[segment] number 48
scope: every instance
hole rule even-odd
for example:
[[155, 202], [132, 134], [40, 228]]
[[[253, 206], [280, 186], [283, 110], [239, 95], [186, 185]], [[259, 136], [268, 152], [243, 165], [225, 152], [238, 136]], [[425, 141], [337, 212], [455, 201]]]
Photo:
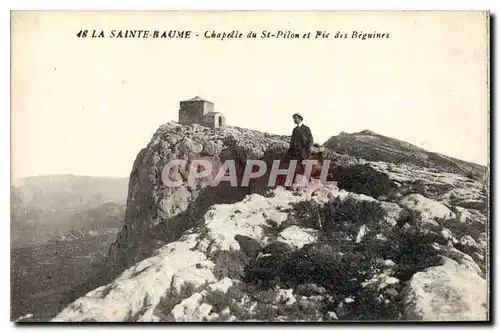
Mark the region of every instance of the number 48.
[[83, 38], [87, 37], [88, 31], [89, 30], [80, 30], [76, 35], [78, 36], [76, 37]]

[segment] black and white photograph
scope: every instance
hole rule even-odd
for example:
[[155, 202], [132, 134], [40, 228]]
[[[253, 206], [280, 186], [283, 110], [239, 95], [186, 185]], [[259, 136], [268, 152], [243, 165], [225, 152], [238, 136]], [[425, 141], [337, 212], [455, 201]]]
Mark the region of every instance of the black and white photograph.
[[201, 11], [11, 11], [10, 321], [21, 324], [38, 323], [246, 323], [473, 322], [491, 321], [490, 156], [490, 11]]

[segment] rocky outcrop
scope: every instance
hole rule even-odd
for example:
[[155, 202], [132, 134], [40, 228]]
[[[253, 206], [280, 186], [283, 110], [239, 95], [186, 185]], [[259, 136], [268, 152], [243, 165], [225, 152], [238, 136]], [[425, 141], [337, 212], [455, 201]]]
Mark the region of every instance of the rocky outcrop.
[[[227, 321], [276, 320], [280, 321], [293, 320], [358, 319], [369, 319], [367, 308], [373, 308], [372, 314], [388, 313], [390, 319], [467, 319], [483, 317], [485, 308], [480, 310], [462, 294], [467, 293], [466, 277], [475, 282], [467, 287], [473, 287], [479, 299], [481, 290], [486, 295], [485, 280], [473, 269], [468, 267], [453, 247], [435, 247], [439, 237], [426, 238], [425, 228], [408, 226], [397, 229], [386, 226], [384, 211], [366, 227], [366, 216], [373, 214], [380, 202], [355, 194], [342, 192], [335, 187], [321, 189], [329, 195], [312, 195], [317, 190], [291, 191], [279, 187], [271, 192], [271, 198], [252, 193], [239, 203], [214, 205], [204, 215], [199, 230], [189, 230], [177, 241], [165, 245], [148, 258], [128, 269], [112, 283], [98, 288], [71, 304], [56, 317], [55, 321], [184, 321], [222, 320]], [[241, 237], [254, 239], [258, 253], [255, 258], [234, 259], [229, 253], [242, 253]], [[297, 216], [314, 218], [313, 211], [318, 212], [323, 220], [323, 226], [318, 225], [314, 231], [304, 225], [310, 225], [307, 219], [297, 220]], [[457, 302], [449, 302], [445, 311], [438, 311], [448, 294], [462, 293]], [[342, 220], [344, 210], [367, 209], [358, 213], [358, 219]], [[319, 290], [310, 292], [303, 289], [312, 280]], [[448, 265], [451, 258], [459, 274], [454, 276]], [[311, 233], [320, 233], [322, 237], [330, 236], [329, 241], [311, 237]], [[223, 291], [215, 291], [222, 284], [231, 284]], [[362, 227], [366, 230], [361, 238], [356, 237]], [[438, 255], [448, 257], [444, 266]], [[332, 222], [336, 223], [335, 233], [328, 224]], [[281, 221], [279, 227], [269, 216]], [[270, 310], [273, 314], [269, 317], [263, 314]], [[282, 212], [287, 218], [279, 217]], [[190, 290], [182, 290], [188, 285]], [[261, 288], [268, 291], [255, 291]]]
[[[217, 165], [229, 159], [236, 161], [236, 166], [243, 166], [248, 159], [259, 159], [270, 161], [282, 158], [287, 150], [289, 137], [269, 134], [241, 128], [227, 126], [214, 130], [198, 125], [184, 126], [171, 122], [159, 128], [146, 148], [139, 153], [134, 163], [130, 178], [125, 224], [119, 235], [117, 240], [110, 250], [108, 266], [113, 266], [116, 274], [140, 260], [150, 255], [152, 250], [162, 243], [151, 248], [151, 243], [155, 242], [163, 229], [167, 229], [168, 234], [162, 234], [161, 239], [163, 243], [178, 239], [183, 231], [195, 226], [195, 219], [201, 217], [211, 205], [218, 203], [227, 203], [240, 201], [246, 194], [257, 190], [250, 187], [235, 189], [204, 187], [202, 182], [195, 188], [185, 187], [167, 187], [162, 183], [163, 169], [169, 160], [180, 159], [190, 162], [195, 159], [204, 158]], [[336, 165], [346, 165], [353, 162], [351, 158], [338, 155], [331, 151], [325, 151], [325, 157], [334, 160]], [[179, 173], [170, 176], [176, 179], [181, 178]]]
[[416, 273], [409, 282], [405, 291], [405, 318], [409, 320], [444, 321], [486, 320], [488, 316], [487, 307], [487, 288], [485, 280], [465, 267], [452, 260], [446, 260], [445, 264], [440, 266], [429, 268], [424, 271]]
[[[288, 138], [239, 128], [226, 127], [213, 130], [195, 125], [188, 127], [170, 123], [159, 128], [148, 146], [139, 153], [131, 173], [125, 226], [110, 250], [109, 265], [114, 266], [116, 277], [82, 296], [65, 308], [54, 321], [216, 321], [395, 320], [415, 320], [484, 319], [485, 309], [469, 301], [483, 301], [487, 290], [485, 279], [487, 275], [488, 246], [486, 232], [487, 219], [484, 210], [456, 205], [463, 199], [483, 199], [485, 190], [481, 183], [461, 175], [444, 173], [421, 166], [360, 160], [325, 149], [321, 152], [335, 160], [329, 171], [338, 184], [325, 186], [317, 181], [307, 186], [264, 188], [249, 187], [237, 188], [204, 186], [204, 179], [200, 179], [196, 187], [165, 187], [161, 180], [163, 167], [169, 160], [206, 158], [215, 164], [234, 158], [243, 164], [249, 159], [279, 160], [287, 148]], [[178, 169], [168, 175], [182, 180], [182, 169]], [[474, 187], [473, 195], [456, 196]], [[454, 295], [453, 300], [444, 308], [445, 298]], [[473, 297], [464, 296], [471, 290]]]
[[420, 194], [412, 194], [402, 198], [399, 203], [403, 207], [420, 214], [420, 220], [425, 222], [427, 220], [432, 219], [432, 221], [442, 221], [455, 218], [455, 214], [443, 204], [432, 200], [427, 198]]
[[299, 249], [303, 247], [307, 244], [316, 242], [317, 238], [317, 231], [313, 229], [305, 229], [294, 225], [287, 228], [280, 233], [279, 232], [278, 241], [285, 243], [295, 248]]
[[[267, 245], [271, 240], [265, 229], [270, 226], [265, 216], [290, 208], [292, 204], [311, 199], [311, 193], [304, 192], [300, 195], [294, 195], [294, 192], [279, 188], [274, 191], [274, 197], [268, 198], [255, 194], [247, 196], [243, 201], [232, 204], [216, 204], [204, 214], [201, 228], [198, 232], [188, 231], [177, 241], [169, 243], [155, 252], [153, 256], [142, 261], [125, 271], [113, 283], [96, 289], [76, 301], [60, 313], [54, 320], [80, 321], [90, 318], [99, 321], [123, 321], [132, 317], [142, 321], [158, 320], [154, 316], [154, 311], [162, 298], [172, 290], [178, 291], [183, 284], [188, 283], [198, 287], [207, 283], [207, 287], [216, 282], [213, 272], [215, 265], [209, 258], [221, 251], [240, 251], [240, 245], [235, 239], [236, 234], [250, 236], [263, 246]], [[293, 238], [301, 237], [288, 230], [287, 235]], [[302, 232], [299, 228], [295, 232]]]
[[343, 132], [336, 136], [332, 136], [325, 142], [324, 146], [336, 152], [364, 159], [370, 161], [380, 161], [397, 164], [406, 164], [424, 167], [430, 169], [434, 168], [440, 172], [457, 173], [480, 181], [486, 173], [486, 167], [473, 163], [467, 162], [428, 151], [403, 141], [377, 134], [369, 130], [365, 130], [360, 132], [351, 134]]
[[109, 263], [118, 273], [151, 253], [152, 248], [146, 248], [147, 244], [157, 239], [148, 235], [157, 232], [162, 225], [167, 227], [169, 233], [163, 241], [168, 242], [179, 238], [183, 231], [195, 225], [186, 219], [186, 211], [191, 207], [190, 216], [201, 215], [214, 203], [234, 202], [239, 200], [248, 192], [225, 194], [221, 191], [217, 191], [218, 197], [209, 197], [216, 194], [211, 188], [167, 187], [162, 182], [162, 171], [167, 162], [174, 159], [182, 159], [188, 162], [201, 157], [206, 157], [215, 162], [233, 158], [240, 160], [247, 158], [261, 158], [265, 155], [282, 154], [287, 144], [285, 137], [264, 134], [253, 131], [228, 127], [220, 128], [215, 131], [198, 125], [184, 126], [171, 122], [160, 127], [154, 135], [150, 143], [138, 155], [134, 163], [130, 178], [125, 224], [116, 242], [110, 250]]

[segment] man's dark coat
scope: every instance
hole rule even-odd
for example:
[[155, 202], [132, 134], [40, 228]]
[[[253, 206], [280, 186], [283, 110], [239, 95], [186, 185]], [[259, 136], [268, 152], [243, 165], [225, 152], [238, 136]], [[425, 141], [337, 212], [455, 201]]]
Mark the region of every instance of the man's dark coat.
[[305, 159], [309, 158], [310, 154], [311, 147], [314, 143], [310, 128], [303, 124], [300, 126], [296, 126], [293, 130], [288, 153], [290, 159], [293, 159], [301, 161]]

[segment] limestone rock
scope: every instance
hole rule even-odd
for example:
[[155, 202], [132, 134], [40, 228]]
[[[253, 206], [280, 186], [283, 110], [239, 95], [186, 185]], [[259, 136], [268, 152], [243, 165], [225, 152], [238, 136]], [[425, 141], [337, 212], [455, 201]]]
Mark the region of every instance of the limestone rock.
[[232, 287], [235, 283], [235, 281], [231, 279], [226, 277], [215, 283], [209, 285], [208, 289], [212, 292], [219, 291], [226, 293], [230, 287]]
[[421, 213], [422, 220], [429, 219], [442, 220], [451, 219], [456, 217], [454, 213], [448, 208], [443, 204], [425, 197], [420, 194], [412, 194], [402, 198], [399, 203], [402, 206], [414, 211]]
[[362, 239], [369, 230], [367, 226], [366, 225], [362, 225], [359, 230], [355, 241], [356, 243], [360, 243], [362, 240]]
[[332, 311], [329, 311], [327, 314], [329, 319], [334, 320], [338, 320], [338, 317], [336, 313]]
[[[201, 216], [212, 204], [238, 201], [248, 192], [250, 188], [239, 188], [242, 190], [216, 190], [210, 187], [203, 189], [200, 184], [194, 187], [181, 186], [173, 187], [165, 185], [163, 171], [168, 162], [175, 159], [181, 159], [189, 163], [194, 159], [207, 158], [214, 166], [219, 163], [228, 159], [238, 160], [257, 159], [265, 157], [272, 158], [281, 158], [289, 146], [286, 136], [273, 135], [252, 130], [228, 126], [220, 128], [215, 131], [202, 126], [184, 126], [171, 122], [161, 126], [153, 136], [150, 142], [137, 156], [130, 175], [129, 189], [124, 227], [110, 250], [107, 266], [112, 267], [112, 273], [117, 274], [151, 254], [152, 250], [146, 246], [158, 235], [160, 227], [168, 228], [171, 239], [177, 239], [183, 232], [191, 227], [191, 223], [183, 223], [182, 214], [191, 209], [190, 214]], [[171, 175], [176, 179], [180, 179], [182, 171], [178, 169]], [[205, 150], [214, 156], [204, 157], [200, 154]]]
[[203, 298], [203, 293], [196, 293], [188, 298], [183, 300], [178, 304], [174, 307], [171, 313], [176, 321], [181, 322], [187, 322], [195, 320], [201, 321], [203, 319], [195, 316]]
[[479, 266], [470, 255], [464, 253], [453, 247], [449, 246], [441, 246], [434, 242], [434, 247], [439, 253], [445, 257], [453, 260], [465, 267], [483, 277], [483, 272]]
[[[289, 137], [232, 127], [220, 128], [216, 131], [200, 126], [186, 126], [170, 123], [160, 127], [150, 142], [138, 155], [132, 168], [125, 223], [110, 251], [106, 265], [114, 268], [114, 280], [85, 294], [59, 313], [53, 321], [129, 321], [161, 321], [166, 313], [176, 321], [241, 320], [236, 310], [215, 313], [207, 296], [216, 291], [218, 296], [240, 296], [248, 279], [268, 282], [277, 292], [264, 293], [264, 299], [255, 299], [256, 294], [245, 294], [236, 302], [245, 313], [245, 320], [259, 321], [263, 309], [276, 310], [281, 305], [294, 310], [298, 307], [313, 312], [325, 303], [339, 305], [329, 319], [344, 319], [370, 301], [384, 306], [399, 300], [405, 273], [415, 273], [406, 286], [405, 305], [398, 306], [408, 319], [441, 320], [485, 318], [486, 285], [484, 280], [487, 215], [475, 205], [485, 198], [484, 186], [462, 175], [413, 164], [360, 160], [325, 149], [324, 156], [334, 161], [329, 174], [340, 179], [339, 186], [315, 184], [295, 191], [279, 186], [255, 192], [255, 187], [239, 188], [205, 186], [210, 175], [193, 186], [168, 187], [163, 183], [162, 175], [185, 182], [185, 168], [179, 167], [163, 174], [164, 165], [175, 158], [189, 162], [204, 157], [217, 169], [225, 160], [236, 160], [242, 164], [250, 157], [268, 161], [282, 157], [289, 144]], [[162, 299], [181, 290], [188, 282], [196, 287], [193, 294], [175, 294], [165, 313], [158, 313]], [[420, 220], [409, 220], [400, 228], [395, 226], [406, 209], [421, 215]], [[445, 260], [445, 265], [424, 269], [428, 261], [433, 261], [435, 252]], [[225, 268], [225, 264], [237, 271], [245, 271], [242, 286]], [[311, 319], [328, 319], [326, 310]], [[374, 134], [366, 132], [361, 139], [368, 142]], [[477, 202], [466, 208], [455, 206], [465, 202]], [[278, 321], [291, 318], [275, 312]], [[288, 286], [297, 280], [301, 282], [295, 289]], [[410, 236], [419, 236], [417, 246]], [[364, 291], [375, 298], [363, 298]], [[370, 218], [372, 210], [377, 213], [377, 218]], [[314, 278], [319, 272], [327, 278]], [[231, 261], [240, 254], [244, 259]], [[221, 251], [234, 251], [226, 256]], [[338, 274], [346, 279], [336, 280]], [[358, 293], [360, 283], [364, 288]]]
[[456, 220], [460, 222], [461, 223], [465, 223], [470, 220], [472, 219], [472, 214], [466, 209], [462, 207], [458, 206], [455, 207], [456, 213]]
[[445, 265], [429, 268], [425, 271], [416, 273], [411, 279], [405, 290], [405, 318], [409, 320], [443, 321], [487, 320], [487, 306], [486, 281], [480, 277], [475, 273], [453, 261], [448, 261]]
[[184, 284], [188, 281], [196, 287], [202, 286], [206, 283], [213, 283], [217, 281], [214, 275], [210, 269], [204, 268], [199, 269], [194, 266], [181, 270], [173, 276], [172, 283], [171, 287], [175, 290], [179, 292]]
[[273, 223], [278, 227], [282, 224], [281, 223], [287, 219], [287, 213], [282, 212], [278, 211], [271, 211], [267, 213], [266, 212], [265, 217]]
[[294, 225], [287, 228], [280, 233], [277, 240], [284, 243], [289, 244], [289, 245], [298, 249], [302, 248], [305, 245], [317, 241], [317, 231], [312, 229], [305, 229]]
[[384, 289], [389, 286], [392, 285], [399, 283], [399, 279], [398, 279], [394, 277], [390, 276], [390, 269], [389, 271], [385, 271], [382, 273], [378, 275], [374, 276], [370, 279], [366, 281], [361, 283], [362, 288], [368, 288], [375, 291], [379, 291]]
[[472, 236], [468, 235], [464, 235], [460, 240], [461, 245], [468, 247], [473, 248], [479, 249], [479, 246]]
[[130, 313], [134, 315], [144, 310], [147, 304], [146, 311], [141, 315], [147, 320], [151, 320], [154, 309], [164, 295], [169, 290], [174, 275], [181, 271], [207, 258], [203, 253], [186, 250], [172, 250], [167, 253], [163, 252], [142, 262], [142, 263], [127, 270], [111, 284], [97, 288], [71, 304], [56, 316], [52, 321], [82, 321], [89, 318], [104, 322], [109, 321], [124, 321]]
[[403, 210], [398, 204], [384, 201], [380, 203], [382, 208], [386, 211], [387, 214], [385, 218], [386, 222], [393, 226], [397, 225], [397, 221], [399, 218], [402, 210]]
[[394, 266], [395, 264], [393, 261], [388, 259], [389, 260], [384, 260], [384, 265], [390, 267]]
[[279, 289], [276, 296], [275, 302], [279, 303], [283, 303], [286, 305], [291, 305], [295, 303], [296, 301], [296, 299], [294, 295], [293, 294], [293, 289], [289, 289], [285, 290], [283, 289]]

